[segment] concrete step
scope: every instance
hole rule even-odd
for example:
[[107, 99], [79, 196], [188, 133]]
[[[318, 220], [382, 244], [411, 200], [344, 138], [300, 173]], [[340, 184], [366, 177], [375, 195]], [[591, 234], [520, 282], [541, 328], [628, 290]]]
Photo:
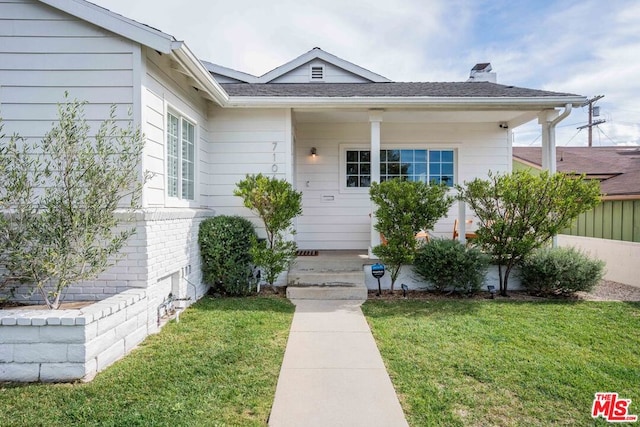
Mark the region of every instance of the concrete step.
[[344, 286], [364, 284], [364, 272], [361, 268], [359, 271], [325, 272], [311, 271], [307, 272], [299, 271], [290, 271], [288, 275], [288, 285], [293, 286], [305, 286], [309, 285], [320, 286]]
[[289, 285], [286, 292], [287, 298], [292, 299], [319, 300], [361, 300], [363, 301], [367, 299], [367, 289], [363, 283], [357, 285], [353, 284], [343, 285], [309, 285], [305, 286], [295, 285]]

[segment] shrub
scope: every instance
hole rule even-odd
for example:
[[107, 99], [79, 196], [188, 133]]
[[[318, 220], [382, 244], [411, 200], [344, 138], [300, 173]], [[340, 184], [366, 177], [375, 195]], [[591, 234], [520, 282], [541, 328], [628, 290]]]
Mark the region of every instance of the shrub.
[[534, 252], [523, 261], [520, 272], [522, 283], [526, 290], [532, 293], [540, 295], [568, 295], [578, 291], [589, 291], [603, 278], [605, 262], [598, 260], [594, 260], [574, 248], [542, 248]]
[[435, 239], [422, 246], [417, 252], [413, 268], [418, 275], [432, 284], [435, 290], [442, 292], [448, 289], [459, 292], [470, 293], [477, 292], [482, 286], [489, 262], [489, 257], [476, 248], [468, 248], [457, 240], [443, 239]]
[[371, 199], [376, 204], [375, 217], [375, 229], [384, 235], [387, 243], [373, 248], [373, 253], [381, 259], [387, 266], [391, 279], [390, 291], [393, 292], [395, 282], [398, 276], [402, 265], [413, 263], [415, 254], [419, 244], [414, 236], [421, 230], [431, 230], [437, 221], [446, 214], [454, 199], [448, 195], [449, 188], [443, 185], [430, 184], [417, 181], [403, 181], [399, 179], [393, 179], [378, 183], [373, 182], [369, 192]]
[[200, 247], [204, 282], [230, 295], [248, 295], [252, 289], [251, 279], [252, 275], [252, 258], [250, 254], [251, 242], [256, 239], [256, 233], [251, 222], [239, 216], [216, 216], [203, 221], [199, 228], [198, 242]]

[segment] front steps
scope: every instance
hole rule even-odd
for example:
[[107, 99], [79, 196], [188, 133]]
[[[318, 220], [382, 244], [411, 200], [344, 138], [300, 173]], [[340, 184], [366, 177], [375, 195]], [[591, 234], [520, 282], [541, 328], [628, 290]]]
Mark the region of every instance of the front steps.
[[289, 272], [288, 277], [287, 298], [292, 299], [323, 300], [367, 300], [367, 290], [365, 283], [363, 266], [365, 259], [365, 255], [352, 251], [320, 251], [319, 256], [298, 257]]

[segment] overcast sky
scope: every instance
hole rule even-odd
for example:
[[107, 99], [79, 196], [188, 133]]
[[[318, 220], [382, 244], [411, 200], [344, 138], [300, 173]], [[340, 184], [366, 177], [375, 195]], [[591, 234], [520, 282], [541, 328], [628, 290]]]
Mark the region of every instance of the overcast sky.
[[[586, 96], [605, 95], [597, 104], [606, 123], [594, 130], [594, 145], [640, 145], [640, 2], [636, 0], [528, 0], [333, 0], [315, 1], [293, 0], [184, 0], [180, 2], [161, 0], [91, 0], [96, 4], [153, 27], [184, 41], [199, 58], [254, 75], [260, 75], [316, 47], [396, 81], [465, 81], [474, 63], [491, 62], [499, 83], [531, 88], [573, 93]], [[575, 111], [558, 126], [557, 145], [587, 145], [587, 130], [578, 131], [576, 127], [587, 123], [587, 107]], [[539, 126], [529, 125], [515, 131], [517, 145], [540, 145]]]

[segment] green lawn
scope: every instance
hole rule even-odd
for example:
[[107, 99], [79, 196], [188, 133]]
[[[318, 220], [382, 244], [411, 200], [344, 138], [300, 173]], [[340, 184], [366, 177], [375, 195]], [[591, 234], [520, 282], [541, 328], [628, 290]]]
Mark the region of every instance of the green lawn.
[[630, 413], [640, 415], [640, 303], [570, 302], [529, 302], [478, 300], [455, 300], [433, 301], [402, 300], [398, 301], [369, 301], [363, 307], [410, 424], [414, 426], [488, 426], [607, 425], [601, 418], [594, 422], [590, 412], [595, 392], [618, 392], [621, 398], [631, 399]]
[[287, 300], [274, 298], [214, 299], [205, 298], [181, 314], [179, 323], [171, 322], [158, 334], [150, 337], [130, 355], [98, 375], [93, 382], [85, 384], [60, 384], [0, 385], [0, 426], [151, 426], [182, 425], [186, 426], [265, 425], [272, 403], [294, 308]]

